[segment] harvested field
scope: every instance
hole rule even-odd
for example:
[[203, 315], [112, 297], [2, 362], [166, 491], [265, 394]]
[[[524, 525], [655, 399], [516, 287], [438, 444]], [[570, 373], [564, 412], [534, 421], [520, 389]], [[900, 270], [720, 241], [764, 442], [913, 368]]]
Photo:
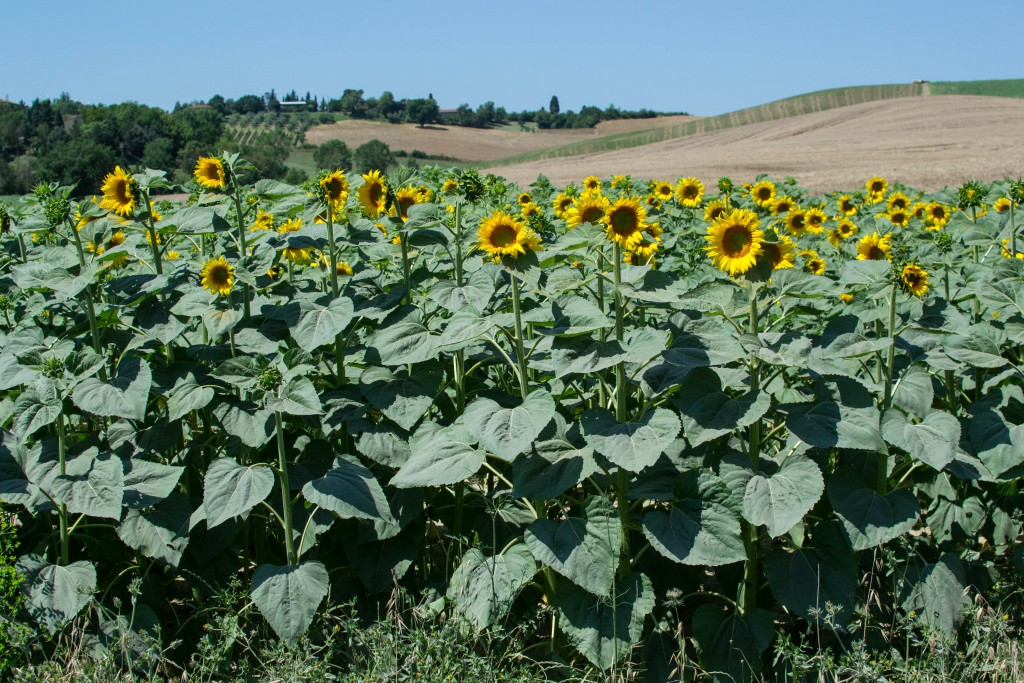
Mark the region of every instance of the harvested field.
[[1024, 101], [1008, 98], [973, 96], [931, 96], [877, 101], [686, 137], [629, 149], [482, 169], [526, 185], [542, 173], [557, 185], [577, 181], [590, 174], [602, 176], [627, 173], [638, 177], [674, 179], [683, 176], [696, 176], [710, 186], [723, 174], [746, 181], [763, 172], [775, 177], [793, 176], [804, 186], [816, 192], [860, 186], [866, 178], [876, 174], [928, 191], [976, 178], [985, 181], [1022, 174], [1024, 115]]
[[647, 119], [626, 119], [603, 122], [593, 129], [526, 131], [515, 125], [494, 129], [480, 129], [455, 126], [432, 125], [420, 128], [414, 124], [391, 124], [377, 121], [347, 120], [313, 127], [306, 132], [305, 142], [318, 145], [330, 139], [340, 139], [351, 147], [356, 147], [372, 139], [382, 140], [393, 150], [419, 150], [431, 156], [447, 156], [462, 160], [483, 162], [611, 134], [668, 126], [698, 118], [687, 116], [667, 116]]

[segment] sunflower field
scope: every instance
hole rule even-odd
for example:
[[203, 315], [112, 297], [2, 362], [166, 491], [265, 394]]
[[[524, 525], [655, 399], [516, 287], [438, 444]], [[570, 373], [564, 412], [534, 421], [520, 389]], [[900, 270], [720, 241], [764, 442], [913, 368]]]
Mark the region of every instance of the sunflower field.
[[163, 643], [195, 638], [198, 606], [238, 580], [248, 597], [242, 602], [280, 642], [298, 644], [325, 606], [353, 601], [366, 615], [398, 590], [472, 634], [526, 622], [531, 651], [604, 674], [635, 665], [671, 672], [690, 660], [723, 681], [769, 673], [777, 639], [812, 632], [823, 648], [885, 649], [897, 620], [911, 633], [955, 637], [966, 613], [1022, 567], [1024, 440], [1024, 248], [1015, 235], [1024, 182], [1007, 180], [926, 194], [873, 177], [861, 188], [815, 196], [791, 181], [645, 181], [619, 176], [556, 188], [542, 178], [524, 191], [497, 177], [436, 168], [354, 176], [327, 170], [300, 188], [256, 177], [246, 161], [227, 154], [199, 159], [187, 203], [158, 200], [172, 189], [163, 171], [111, 171], [97, 197], [76, 197], [73, 188], [47, 185], [3, 208], [0, 260], [0, 498], [17, 531], [22, 624], [53, 636], [78, 623], [102, 640], [130, 628]]

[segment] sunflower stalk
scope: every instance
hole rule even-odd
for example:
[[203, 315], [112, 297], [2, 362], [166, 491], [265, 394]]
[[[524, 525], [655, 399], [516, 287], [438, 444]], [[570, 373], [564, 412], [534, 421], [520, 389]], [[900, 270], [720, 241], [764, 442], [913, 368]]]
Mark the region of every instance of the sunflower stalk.
[[[622, 545], [619, 557], [618, 574], [620, 579], [627, 575], [631, 569], [632, 559], [630, 548], [631, 513], [628, 492], [629, 473], [621, 466], [617, 472], [616, 489], [617, 504], [622, 532]], [[621, 344], [623, 340], [623, 302], [621, 292], [621, 266], [622, 260], [621, 245], [614, 243], [613, 275], [615, 318], [615, 340]], [[615, 365], [615, 416], [618, 423], [624, 423], [627, 419], [627, 411], [626, 396], [627, 386], [624, 363], [621, 361]]]
[[[332, 295], [335, 300], [340, 294], [337, 270], [337, 254], [334, 230], [334, 215], [331, 203], [327, 201], [327, 233], [329, 264], [329, 273]], [[345, 382], [346, 375], [345, 366], [345, 340], [340, 332], [335, 338], [335, 349], [337, 381], [339, 386]], [[289, 281], [291, 278], [291, 264], [289, 260]]]
[[[744, 533], [744, 544], [747, 557], [744, 563], [743, 581], [740, 590], [739, 602], [741, 606], [741, 612], [745, 614], [757, 606], [759, 530], [756, 525], [744, 520], [742, 524]], [[761, 445], [761, 420], [757, 419], [749, 428], [748, 439], [748, 455], [753, 472], [759, 472]], [[757, 284], [749, 281], [749, 299], [748, 332], [756, 337], [759, 333], [759, 313], [757, 301]], [[760, 390], [760, 360], [752, 353], [749, 358], [750, 388], [751, 394]]]
[[146, 226], [148, 234], [156, 272], [158, 276], [163, 274], [162, 262], [158, 244], [158, 235], [155, 228], [155, 222], [153, 216], [153, 211], [152, 202], [148, 191], [143, 191], [142, 195], [146, 203], [147, 211], [147, 217]]
[[[888, 304], [888, 324], [887, 331], [889, 338], [889, 344], [886, 354], [883, 406], [883, 412], [890, 408], [892, 397], [893, 371], [895, 352], [895, 336], [896, 300], [898, 288], [898, 282], [894, 282], [889, 293]], [[888, 458], [881, 455], [878, 459], [878, 466], [876, 478], [876, 490], [881, 495], [886, 495], [888, 487], [888, 474], [887, 470]]]
[[[69, 562], [69, 543], [70, 533], [68, 527], [68, 513], [66, 503], [61, 501], [58, 508], [58, 512], [60, 528], [60, 566], [67, 566]], [[64, 416], [62, 410], [58, 415], [57, 425], [59, 468], [61, 477], [66, 476], [66, 449]]]
[[[244, 262], [248, 254], [247, 235], [240, 193], [240, 189], [236, 182], [235, 190], [233, 194], [233, 198], [236, 210], [236, 215], [238, 227], [238, 238], [240, 253], [238, 258]], [[243, 282], [243, 319], [247, 320], [251, 317], [250, 303], [251, 293], [249, 284]]]
[[[98, 326], [95, 311], [92, 282], [83, 289], [83, 293], [86, 305], [86, 310], [94, 349], [98, 354], [102, 355], [102, 351]], [[73, 237], [77, 250], [80, 268], [85, 269], [86, 265], [85, 254], [81, 239], [75, 226], [68, 222], [70, 233]], [[101, 379], [106, 380], [106, 376], [105, 369], [101, 368]]]
[[529, 393], [528, 379], [521, 313], [520, 288], [518, 277], [510, 274], [513, 298], [513, 307], [515, 331], [515, 345], [521, 398], [525, 401]]
[[292, 508], [288, 470], [284, 438], [284, 426], [282, 414], [278, 409], [275, 413], [278, 459], [278, 470], [280, 489], [282, 500], [282, 524], [284, 535], [287, 559], [290, 566], [296, 566], [298, 562], [294, 544]]
[[[457, 414], [462, 416], [466, 405], [466, 389], [465, 385], [466, 375], [464, 349], [455, 350], [453, 362], [453, 372], [455, 381]], [[454, 264], [456, 283], [459, 288], [463, 287], [462, 245], [461, 202], [456, 202], [454, 216], [455, 257]], [[465, 486], [464, 482], [457, 482], [454, 488], [455, 503], [453, 532], [456, 542], [461, 544], [464, 518], [464, 506]]]

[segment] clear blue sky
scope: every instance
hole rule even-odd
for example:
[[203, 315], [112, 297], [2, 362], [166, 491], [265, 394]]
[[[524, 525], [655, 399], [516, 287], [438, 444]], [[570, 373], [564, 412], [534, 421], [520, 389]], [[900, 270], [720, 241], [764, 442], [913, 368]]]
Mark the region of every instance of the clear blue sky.
[[434, 95], [442, 108], [493, 101], [509, 110], [546, 108], [551, 96], [558, 95], [563, 111], [588, 104], [712, 115], [824, 88], [928, 80], [968, 80], [1024, 77], [1018, 34], [1024, 22], [1024, 1], [1002, 0], [969, 3], [947, 0], [855, 3], [835, 0], [698, 2], [626, 0], [525, 0], [520, 2], [369, 0], [236, 1], [182, 0], [173, 3], [96, 0], [0, 0], [0, 96], [14, 101], [57, 97], [64, 91], [77, 100], [94, 103], [133, 101], [166, 108], [218, 94], [231, 98], [274, 90], [337, 98], [345, 88], [361, 88], [369, 98], [389, 89], [398, 99]]

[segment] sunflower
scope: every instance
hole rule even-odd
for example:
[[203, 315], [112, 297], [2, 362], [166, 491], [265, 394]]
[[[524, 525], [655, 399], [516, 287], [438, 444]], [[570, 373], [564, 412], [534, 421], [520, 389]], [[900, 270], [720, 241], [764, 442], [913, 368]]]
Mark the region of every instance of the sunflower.
[[357, 197], [365, 212], [370, 218], [377, 218], [385, 209], [387, 198], [387, 187], [384, 179], [379, 170], [373, 170], [361, 176], [364, 182], [357, 191]]
[[773, 214], [778, 215], [785, 214], [787, 213], [796, 207], [796, 203], [791, 197], [784, 195], [778, 197], [772, 202], [771, 209]]
[[1001, 197], [995, 201], [993, 205], [994, 210], [999, 213], [1004, 213], [1010, 209], [1011, 204], [1010, 200], [1006, 197]]
[[868, 195], [868, 199], [870, 203], [877, 203], [881, 201], [888, 189], [888, 183], [883, 177], [875, 176], [866, 181], [865, 185]]
[[844, 292], [839, 295], [840, 300], [845, 304], [850, 303], [853, 299], [853, 293]]
[[662, 201], [668, 201], [674, 196], [674, 187], [672, 183], [664, 181], [655, 181], [653, 184], [653, 193]]
[[933, 224], [938, 228], [943, 226], [951, 219], [951, 213], [948, 207], [938, 202], [931, 202], [928, 206], [927, 212], [928, 214], [928, 221]]
[[621, 186], [625, 186], [629, 184], [629, 178], [624, 175], [614, 175], [612, 178], [610, 183], [613, 188], [618, 188]]
[[229, 295], [234, 282], [234, 268], [222, 255], [206, 261], [201, 271], [201, 285], [213, 294], [220, 295]]
[[786, 230], [795, 236], [799, 237], [807, 232], [806, 213], [803, 209], [795, 208], [788, 212], [785, 223]]
[[525, 254], [527, 249], [540, 250], [540, 239], [521, 221], [503, 212], [498, 211], [483, 220], [478, 231], [479, 247], [495, 260], [500, 260], [502, 256], [515, 256]]
[[676, 186], [676, 198], [683, 206], [690, 207], [697, 207], [701, 205], [703, 195], [705, 188], [701, 181], [693, 177], [685, 177], [680, 180]]
[[910, 206], [910, 200], [908, 196], [901, 192], [894, 192], [887, 198], [887, 210], [897, 209], [904, 210]]
[[890, 242], [891, 234], [887, 233], [882, 237], [876, 232], [864, 236], [857, 244], [858, 253], [857, 260], [888, 260], [891, 247]]
[[521, 216], [525, 219], [535, 216], [541, 216], [543, 212], [540, 206], [532, 202], [531, 202], [521, 207]]
[[597, 177], [592, 175], [586, 177], [583, 182], [583, 186], [586, 191], [600, 193], [602, 187], [601, 180]]
[[349, 193], [349, 184], [343, 171], [339, 170], [335, 170], [319, 178], [319, 185], [322, 189], [325, 202], [331, 207], [332, 212], [336, 215], [341, 213], [344, 209]]
[[645, 196], [645, 202], [646, 206], [659, 211], [662, 207], [662, 200], [658, 196], [658, 195], [652, 192]]
[[856, 215], [857, 211], [857, 207], [852, 197], [848, 194], [844, 194], [837, 199], [837, 209], [839, 213], [848, 216]]
[[[281, 253], [282, 257], [294, 263], [300, 263], [308, 260], [311, 252], [310, 248], [299, 248], [285, 247]], [[302, 219], [295, 218], [287, 221], [283, 224], [277, 230], [279, 234], [285, 234], [298, 231], [302, 225]]]
[[223, 162], [219, 157], [202, 157], [197, 160], [194, 172], [194, 177], [197, 183], [208, 189], [223, 189], [226, 185], [226, 175]]
[[643, 239], [641, 232], [647, 228], [646, 217], [646, 210], [635, 197], [620, 198], [606, 210], [602, 222], [606, 227], [605, 231], [608, 238], [625, 249], [630, 249], [638, 242]]
[[885, 215], [893, 225], [896, 225], [902, 227], [906, 227], [909, 223], [910, 214], [905, 209], [895, 208], [891, 208]]
[[704, 217], [704, 221], [708, 222], [712, 222], [719, 218], [726, 210], [726, 206], [724, 202], [720, 200], [714, 200], [709, 202], [705, 208]]
[[795, 245], [787, 236], [783, 236], [776, 242], [772, 242], [766, 241], [762, 242], [762, 250], [760, 258], [771, 265], [772, 270], [778, 270], [794, 268], [794, 253]]
[[573, 228], [586, 223], [597, 225], [601, 223], [606, 211], [610, 205], [609, 200], [601, 195], [585, 194], [575, 200], [573, 204], [566, 212], [565, 219], [568, 228]]
[[[76, 224], [75, 227], [77, 231], [86, 225], [98, 219], [99, 215], [91, 215], [88, 211], [91, 207], [86, 206], [90, 203], [97, 207], [101, 206], [97, 196], [93, 196], [88, 202], [79, 203], [76, 207], [74, 219]], [[85, 205], [87, 209], [87, 213], [83, 214], [82, 209]], [[1, 210], [0, 214], [6, 215]]]
[[419, 188], [411, 186], [406, 186], [395, 191], [395, 201], [396, 207], [392, 207], [390, 211], [391, 215], [395, 216], [397, 207], [402, 222], [408, 221], [408, 210], [413, 206], [421, 202], [420, 199], [422, 194]]
[[559, 193], [553, 201], [552, 206], [555, 216], [559, 218], [565, 219], [568, 210], [572, 205], [575, 200], [573, 196], [564, 193]]
[[446, 178], [442, 185], [441, 192], [445, 194], [450, 194], [455, 192], [459, 189], [458, 181], [453, 178]]
[[826, 269], [825, 261], [819, 255], [806, 260], [804, 266], [806, 271], [818, 276], [823, 275]]
[[842, 241], [846, 240], [855, 235], [858, 229], [855, 223], [847, 218], [843, 218], [839, 222], [836, 228], [828, 231], [828, 236], [829, 242], [838, 248]]
[[749, 196], [756, 205], [762, 208], [769, 208], [776, 197], [776, 188], [774, 183], [770, 181], [765, 180], [758, 182], [751, 187]]
[[807, 231], [814, 234], [819, 234], [823, 231], [823, 227], [827, 220], [827, 216], [823, 210], [817, 207], [810, 207], [805, 212], [805, 222]]
[[517, 198], [517, 202], [520, 206], [524, 206], [533, 203], [533, 201], [529, 193], [525, 192], [521, 192]]
[[719, 269], [733, 276], [747, 272], [755, 265], [757, 257], [762, 248], [763, 234], [759, 227], [759, 219], [753, 211], [734, 209], [723, 215], [712, 224], [705, 238], [709, 243], [705, 250]]
[[250, 231], [260, 231], [272, 229], [274, 226], [274, 218], [273, 214], [266, 212], [262, 210], [258, 210], [257, 215], [253, 223], [250, 227]]
[[176, 260], [181, 258], [181, 254], [175, 250], [170, 250], [164, 255], [165, 260]]
[[109, 174], [105, 177], [101, 188], [102, 194], [101, 207], [120, 215], [127, 216], [137, 207], [138, 182], [118, 165], [114, 172]]
[[634, 265], [638, 265], [652, 262], [654, 254], [658, 251], [661, 240], [660, 236], [662, 231], [658, 224], [649, 224], [646, 229], [639, 233], [640, 239], [632, 245], [626, 255], [627, 258], [631, 254], [638, 258], [626, 261]]
[[928, 286], [928, 273], [922, 268], [914, 263], [910, 263], [903, 268], [901, 275], [902, 280], [911, 294], [919, 297], [926, 293]]
[[910, 212], [912, 217], [921, 220], [925, 220], [928, 215], [928, 204], [921, 202], [916, 202], [913, 206]]
[[[347, 261], [337, 261], [335, 268], [336, 274], [339, 276], [351, 276], [353, 271], [350, 265]], [[319, 268], [330, 269], [330, 260], [329, 255], [325, 253], [321, 253], [319, 258], [312, 262], [312, 265]]]

